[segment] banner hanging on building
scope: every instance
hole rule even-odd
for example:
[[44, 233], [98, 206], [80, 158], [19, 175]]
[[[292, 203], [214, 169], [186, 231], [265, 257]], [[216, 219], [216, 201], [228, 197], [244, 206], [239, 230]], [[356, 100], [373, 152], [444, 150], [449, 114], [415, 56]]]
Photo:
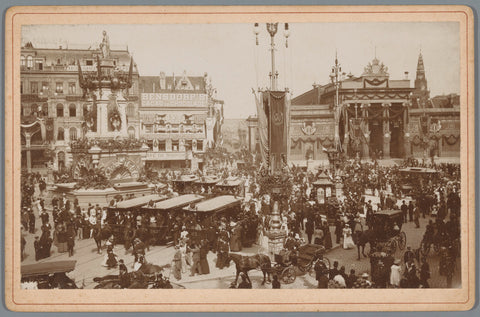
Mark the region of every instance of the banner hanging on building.
[[255, 100], [256, 104], [258, 120], [258, 129], [260, 144], [260, 150], [262, 158], [263, 163], [268, 166], [268, 155], [269, 157], [268, 148], [268, 120], [262, 103], [260, 99], [262, 95], [258, 96], [254, 93]]
[[269, 126], [270, 134], [269, 132], [270, 144], [270, 162], [273, 171], [282, 169], [287, 157], [287, 120], [288, 116], [287, 111], [287, 103], [286, 92], [282, 91], [269, 91]]
[[49, 141], [53, 141], [54, 139], [54, 125], [53, 118], [49, 117], [46, 120], [45, 126], [46, 130], [46, 140]]

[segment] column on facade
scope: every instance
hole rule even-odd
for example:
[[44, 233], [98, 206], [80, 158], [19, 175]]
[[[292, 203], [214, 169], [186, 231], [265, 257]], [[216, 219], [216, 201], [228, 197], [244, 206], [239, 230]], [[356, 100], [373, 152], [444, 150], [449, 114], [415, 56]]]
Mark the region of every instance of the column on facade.
[[28, 172], [31, 172], [32, 165], [31, 156], [31, 152], [30, 148], [31, 144], [31, 134], [29, 133], [25, 133], [25, 137], [26, 145], [25, 143], [26, 151], [27, 169]]
[[410, 134], [408, 120], [409, 122], [409, 115], [408, 110], [409, 112], [408, 104], [404, 103], [403, 121], [404, 141], [404, 142], [405, 157], [410, 157], [411, 155], [411, 151]]
[[318, 150], [317, 151], [318, 146], [317, 142], [319, 142], [319, 140], [314, 140], [313, 145], [313, 160], [317, 160], [319, 159]]
[[172, 140], [173, 139], [169, 138], [167, 139], [166, 140], [166, 146], [165, 150], [168, 152], [171, 152], [172, 150]]
[[344, 132], [345, 133], [344, 138], [344, 144], [343, 149], [345, 153], [348, 153], [349, 137], [349, 119], [348, 110], [349, 104], [346, 104], [346, 109], [344, 112], [345, 125]]
[[362, 104], [361, 109], [362, 107], [362, 116], [366, 131], [361, 131], [364, 135], [363, 149], [362, 153], [363, 152], [364, 157], [368, 157], [370, 156], [369, 151], [369, 144], [370, 136], [368, 132], [367, 131], [369, 131], [368, 116], [368, 108], [367, 110], [368, 104]]
[[383, 112], [384, 124], [383, 133], [384, 131], [384, 135], [383, 142], [384, 140], [383, 147], [383, 157], [388, 159], [389, 157], [390, 159], [390, 142], [391, 138], [389, 120], [389, 110], [390, 104], [386, 103], [382, 105], [384, 106], [384, 108]]

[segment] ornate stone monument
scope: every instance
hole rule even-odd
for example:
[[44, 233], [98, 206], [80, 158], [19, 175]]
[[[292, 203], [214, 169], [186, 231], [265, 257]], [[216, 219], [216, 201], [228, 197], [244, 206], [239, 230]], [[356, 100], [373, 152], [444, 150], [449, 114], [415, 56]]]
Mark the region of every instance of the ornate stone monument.
[[103, 30], [103, 40], [99, 47], [99, 53], [97, 56], [96, 71], [83, 72], [80, 64], [78, 61], [78, 69], [80, 85], [89, 103], [84, 111], [85, 125], [84, 123], [85, 135], [88, 137], [128, 137], [126, 115], [126, 107], [127, 103], [125, 96], [132, 84], [133, 59], [131, 59], [128, 73], [118, 69], [110, 55], [110, 45], [107, 33]]

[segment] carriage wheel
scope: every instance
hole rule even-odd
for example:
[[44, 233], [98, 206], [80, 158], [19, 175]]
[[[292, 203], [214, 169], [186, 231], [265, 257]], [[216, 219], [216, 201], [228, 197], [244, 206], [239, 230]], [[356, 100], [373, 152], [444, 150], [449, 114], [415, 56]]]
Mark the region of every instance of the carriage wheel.
[[399, 240], [398, 242], [400, 250], [404, 250], [406, 245], [406, 238], [407, 240], [405, 232], [401, 231], [403, 232], [400, 232], [399, 236]]
[[308, 264], [306, 265], [298, 265], [298, 269], [303, 273], [307, 273], [305, 272], [309, 271], [310, 268]]
[[281, 278], [284, 284], [290, 284], [294, 282], [296, 278], [296, 275], [295, 270], [291, 265], [283, 270]]
[[387, 244], [387, 249], [388, 247], [391, 251], [391, 254], [395, 254], [397, 248], [397, 244], [395, 239], [390, 240]]
[[430, 248], [430, 243], [429, 243], [422, 241], [420, 247], [420, 249], [422, 256], [427, 256], [429, 254]]

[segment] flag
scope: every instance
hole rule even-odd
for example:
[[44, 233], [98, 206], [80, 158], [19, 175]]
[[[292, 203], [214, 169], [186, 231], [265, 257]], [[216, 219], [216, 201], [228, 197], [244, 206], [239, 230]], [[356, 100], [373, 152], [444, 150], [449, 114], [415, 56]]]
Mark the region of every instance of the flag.
[[269, 124], [270, 132], [269, 130], [270, 146], [270, 163], [273, 170], [282, 170], [284, 164], [282, 157], [287, 157], [287, 103], [286, 92], [282, 91], [268, 91], [269, 107]]
[[260, 96], [254, 93], [254, 95], [256, 104], [258, 120], [258, 130], [260, 142], [260, 150], [262, 158], [262, 164], [268, 165], [269, 158], [268, 147], [268, 123], [264, 108], [260, 100]]

